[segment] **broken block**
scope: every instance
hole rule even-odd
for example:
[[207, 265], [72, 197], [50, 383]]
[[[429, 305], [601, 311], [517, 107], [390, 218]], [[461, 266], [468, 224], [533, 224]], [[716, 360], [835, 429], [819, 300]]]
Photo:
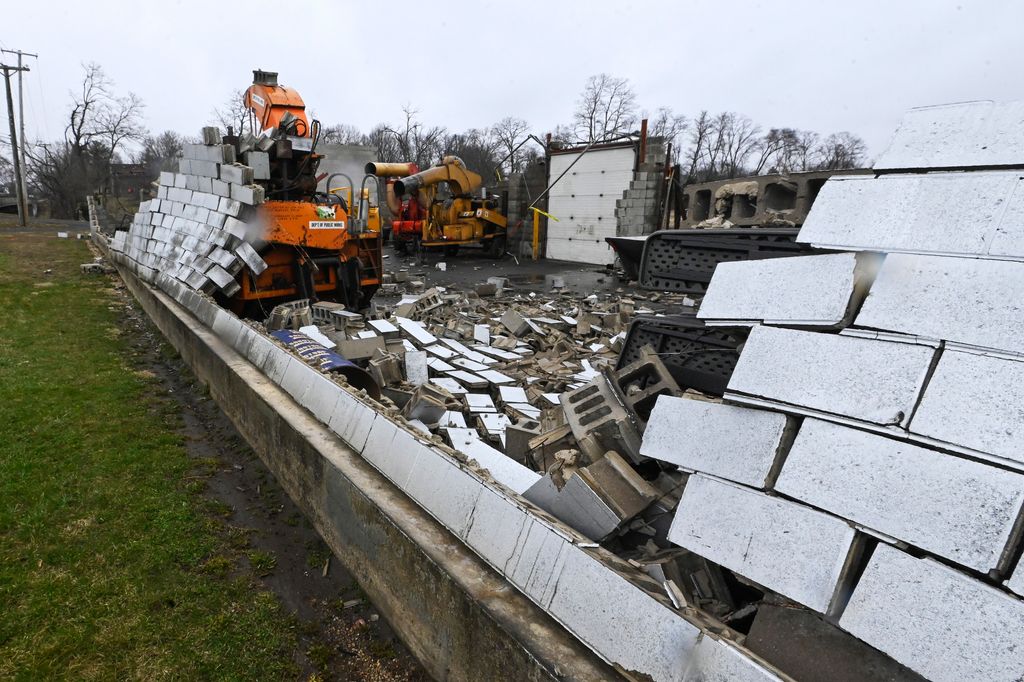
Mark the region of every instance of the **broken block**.
[[819, 420], [805, 418], [774, 488], [783, 494], [984, 573], [1005, 566], [1005, 554], [1024, 501], [1024, 476], [895, 440]]
[[834, 327], [845, 320], [856, 290], [857, 256], [852, 253], [844, 253], [719, 263], [715, 270], [697, 316], [708, 324], [750, 325], [759, 322], [800, 326]]
[[937, 682], [1011, 682], [1024, 678], [1024, 650], [1020, 645], [1020, 632], [1024, 631], [1024, 602], [931, 559], [918, 559], [886, 544], [878, 544], [839, 621], [841, 627], [930, 680]]
[[854, 542], [855, 530], [843, 521], [797, 503], [694, 473], [688, 480], [668, 534], [668, 540], [821, 613], [828, 611], [839, 586]]
[[729, 381], [727, 397], [740, 400], [736, 393], [884, 425], [905, 426], [916, 404], [935, 351], [932, 347], [762, 326], [754, 326]]
[[436, 424], [447, 410], [447, 394], [441, 390], [428, 383], [423, 383], [413, 392], [412, 396], [405, 406], [402, 413], [408, 420], [417, 419], [427, 424]]
[[783, 452], [787, 433], [787, 416], [780, 413], [666, 395], [658, 398], [647, 425], [639, 451], [641, 455], [677, 465], [685, 470], [701, 472], [759, 488], [765, 488], [777, 457]]
[[501, 316], [500, 321], [502, 325], [512, 334], [517, 337], [525, 334], [530, 331], [531, 327], [526, 319], [514, 310], [510, 308]]

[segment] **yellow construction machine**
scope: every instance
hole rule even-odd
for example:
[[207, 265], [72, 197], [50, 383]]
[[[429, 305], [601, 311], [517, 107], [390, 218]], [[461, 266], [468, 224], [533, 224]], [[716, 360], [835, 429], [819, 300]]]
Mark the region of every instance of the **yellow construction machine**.
[[386, 197], [392, 216], [392, 237], [397, 251], [404, 252], [411, 247], [442, 248], [452, 256], [462, 245], [482, 245], [491, 257], [503, 256], [506, 243], [506, 218], [499, 206], [499, 197], [487, 195], [480, 175], [467, 169], [463, 161], [455, 156], [447, 156], [437, 165], [421, 172], [413, 163], [368, 163], [365, 170], [367, 174], [387, 179]]

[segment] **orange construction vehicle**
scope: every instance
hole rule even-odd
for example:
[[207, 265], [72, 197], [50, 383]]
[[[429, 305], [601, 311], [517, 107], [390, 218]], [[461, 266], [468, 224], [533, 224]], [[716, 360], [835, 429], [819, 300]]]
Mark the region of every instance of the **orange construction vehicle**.
[[383, 271], [381, 229], [378, 209], [370, 205], [369, 190], [364, 187], [355, 197], [351, 187], [347, 198], [330, 189], [332, 177], [327, 179], [327, 192], [318, 192], [317, 168], [322, 156], [316, 153], [320, 130], [319, 121], [307, 119], [304, 102], [295, 90], [278, 84], [276, 73], [256, 70], [252, 84], [243, 95], [258, 135], [237, 140], [244, 161], [254, 169], [255, 183], [264, 187], [266, 200], [259, 206], [257, 226], [262, 232], [260, 255], [269, 266], [258, 276], [246, 270], [241, 279], [241, 288], [230, 303], [237, 312], [251, 314], [267, 313], [276, 303], [301, 298], [339, 302], [354, 310], [365, 306], [381, 283]]
[[462, 160], [455, 156], [447, 156], [438, 164], [422, 172], [412, 163], [369, 163], [365, 170], [366, 174], [387, 178], [386, 199], [393, 218], [391, 236], [397, 252], [404, 253], [409, 247], [442, 248], [451, 256], [463, 245], [480, 244], [493, 258], [503, 255], [506, 243], [506, 217], [498, 206], [498, 197], [486, 195], [480, 175], [467, 169]]

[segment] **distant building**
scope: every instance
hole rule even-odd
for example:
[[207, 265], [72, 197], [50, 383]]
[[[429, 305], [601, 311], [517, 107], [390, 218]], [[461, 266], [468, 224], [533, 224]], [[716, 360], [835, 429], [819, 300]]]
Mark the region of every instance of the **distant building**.
[[136, 164], [114, 163], [111, 167], [111, 194], [115, 197], [125, 199], [144, 200], [148, 197], [151, 179], [144, 164]]

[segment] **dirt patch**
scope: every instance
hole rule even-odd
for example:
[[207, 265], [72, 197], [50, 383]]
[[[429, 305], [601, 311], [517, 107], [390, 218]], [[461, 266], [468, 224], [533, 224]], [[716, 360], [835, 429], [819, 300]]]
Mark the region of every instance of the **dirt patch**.
[[133, 355], [129, 363], [132, 370], [151, 383], [153, 391], [166, 394], [172, 409], [180, 415], [180, 432], [184, 437], [187, 451], [197, 464], [187, 484], [206, 513], [210, 525], [224, 536], [231, 551], [207, 559], [206, 570], [216, 573], [249, 573], [260, 585], [274, 594], [293, 618], [300, 645], [293, 655], [304, 679], [377, 680], [426, 680], [430, 679], [370, 603], [350, 574], [345, 571], [313, 528], [211, 398], [118, 282], [117, 289], [125, 310], [122, 328], [130, 337]]

